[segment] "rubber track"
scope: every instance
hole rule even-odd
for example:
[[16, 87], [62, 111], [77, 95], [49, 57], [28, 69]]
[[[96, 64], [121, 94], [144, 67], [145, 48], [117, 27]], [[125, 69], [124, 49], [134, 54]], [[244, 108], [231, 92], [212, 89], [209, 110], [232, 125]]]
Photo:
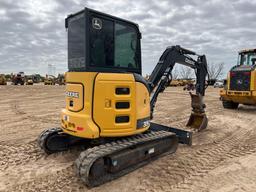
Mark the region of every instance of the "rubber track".
[[117, 141], [98, 146], [89, 149], [81, 153], [79, 157], [75, 162], [76, 173], [81, 179], [88, 187], [93, 187], [98, 186], [108, 181], [110, 181], [128, 173], [146, 164], [150, 161], [143, 161], [143, 162], [114, 174], [108, 174], [98, 178], [98, 180], [92, 179], [94, 180], [90, 180], [89, 176], [90, 170], [93, 164], [96, 160], [101, 158], [119, 151], [127, 149], [130, 147], [147, 142], [165, 138], [165, 137], [172, 136], [175, 134], [168, 132], [164, 131], [161, 131], [157, 132], [152, 132], [147, 134], [143, 134], [126, 139], [124, 139]]
[[62, 132], [62, 129], [60, 128], [50, 128], [52, 129], [47, 129], [42, 132], [39, 136], [37, 141], [40, 148], [46, 152], [44, 153], [50, 154], [51, 152], [47, 149], [45, 147], [45, 139], [50, 135], [54, 133]]

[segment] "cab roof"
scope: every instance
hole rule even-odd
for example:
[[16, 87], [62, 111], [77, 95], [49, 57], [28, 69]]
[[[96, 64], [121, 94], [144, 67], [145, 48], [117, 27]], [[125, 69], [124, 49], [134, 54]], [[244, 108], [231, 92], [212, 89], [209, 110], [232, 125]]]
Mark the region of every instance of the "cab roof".
[[118, 17], [112, 15], [97, 11], [98, 10], [91, 9], [87, 7], [83, 7], [85, 8], [75, 13], [71, 14], [68, 15], [65, 20], [65, 28], [68, 28], [67, 20], [71, 18], [84, 12], [93, 12], [93, 13], [105, 16], [114, 20], [118, 20], [122, 21], [126, 23], [129, 23], [136, 26], [138, 29], [138, 31], [140, 31], [139, 29], [139, 25], [136, 23], [122, 18]]
[[239, 51], [239, 53], [243, 53], [256, 52], [256, 48], [252, 49], [243, 49]]

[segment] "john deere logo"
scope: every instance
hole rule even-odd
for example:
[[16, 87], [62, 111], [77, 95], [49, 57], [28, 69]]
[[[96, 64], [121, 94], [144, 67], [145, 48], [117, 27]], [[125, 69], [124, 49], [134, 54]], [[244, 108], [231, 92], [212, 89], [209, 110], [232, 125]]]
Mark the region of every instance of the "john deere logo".
[[237, 84], [242, 85], [243, 83], [243, 81], [239, 79], [238, 81], [237, 79]]
[[94, 29], [100, 30], [102, 27], [102, 21], [98, 18], [93, 18], [92, 21], [92, 25]]
[[79, 93], [77, 92], [67, 91], [66, 94], [67, 97], [75, 98], [79, 98]]

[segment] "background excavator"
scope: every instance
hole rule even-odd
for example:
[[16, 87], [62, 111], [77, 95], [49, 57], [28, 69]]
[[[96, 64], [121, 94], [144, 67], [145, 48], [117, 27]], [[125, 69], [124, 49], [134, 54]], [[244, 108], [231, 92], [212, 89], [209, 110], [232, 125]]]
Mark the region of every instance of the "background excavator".
[[19, 85], [17, 84], [24, 85], [25, 83], [25, 76], [24, 72], [19, 72], [19, 73], [12, 75], [12, 84], [15, 85]]
[[203, 99], [206, 87], [205, 82], [207, 74], [207, 64], [205, 55], [199, 55], [194, 52], [179, 46], [167, 47], [147, 81], [142, 76], [141, 52], [140, 43], [141, 35], [138, 25], [126, 20], [86, 8], [79, 12], [68, 16], [65, 21], [68, 37], [68, 71], [66, 75], [66, 105], [61, 114], [61, 128], [51, 128], [42, 132], [38, 139], [39, 146], [48, 154], [60, 151], [66, 150], [75, 145], [82, 145], [86, 148], [75, 162], [76, 173], [86, 185], [90, 187], [96, 186], [121, 176], [147, 163], [165, 153], [174, 153], [179, 143], [191, 145], [192, 139], [192, 132], [162, 125], [151, 122], [158, 95], [169, 85], [172, 79], [171, 74], [173, 67], [177, 63], [193, 68], [196, 76], [196, 94], [190, 93], [192, 101], [192, 112], [187, 125], [199, 130], [206, 128], [207, 124], [207, 118], [205, 114], [205, 106]]
[[223, 105], [224, 108], [231, 109], [237, 109], [240, 103], [241, 104], [252, 105], [256, 105], [256, 49], [244, 49], [246, 50], [241, 50], [238, 55], [238, 61], [236, 66], [233, 66], [228, 74], [226, 85], [223, 87], [225, 88], [220, 91], [220, 97], [222, 101]]

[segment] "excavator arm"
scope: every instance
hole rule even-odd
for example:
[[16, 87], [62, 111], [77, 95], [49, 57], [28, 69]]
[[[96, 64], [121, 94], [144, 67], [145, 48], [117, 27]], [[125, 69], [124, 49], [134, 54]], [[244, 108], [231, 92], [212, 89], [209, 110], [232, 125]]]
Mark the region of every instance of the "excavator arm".
[[[176, 63], [189, 67], [195, 70], [196, 80], [196, 84], [195, 86], [196, 90], [196, 94], [192, 94], [190, 91], [191, 99], [192, 112], [190, 118], [186, 126], [190, 126], [199, 130], [206, 128], [208, 120], [207, 119], [204, 108], [206, 107], [203, 101], [203, 96], [205, 95], [206, 83], [205, 85], [206, 79], [207, 74], [208, 76], [207, 67], [206, 55], [199, 55], [192, 51], [183, 48], [178, 45], [175, 46], [167, 47], [161, 56], [158, 62], [150, 76], [148, 81], [149, 83], [149, 88], [151, 95], [151, 99], [150, 103], [151, 107], [151, 118], [153, 118], [153, 113], [156, 101], [159, 93], [163, 92], [168, 85], [169, 85], [172, 80], [172, 70]], [[195, 56], [198, 58], [195, 60], [190, 56]]]

